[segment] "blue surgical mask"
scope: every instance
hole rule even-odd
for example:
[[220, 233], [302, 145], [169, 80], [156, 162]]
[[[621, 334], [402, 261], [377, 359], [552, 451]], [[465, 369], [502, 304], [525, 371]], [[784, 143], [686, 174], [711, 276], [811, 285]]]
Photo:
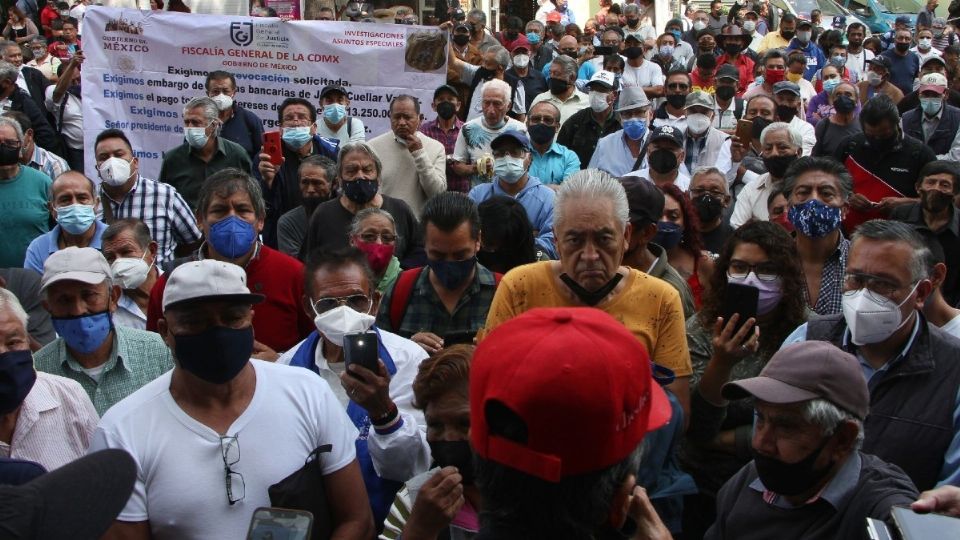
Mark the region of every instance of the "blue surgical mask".
[[531, 32], [528, 32], [526, 35], [528, 42], [532, 45], [536, 45], [540, 43], [541, 41], [539, 34]]
[[323, 110], [324, 118], [332, 124], [336, 124], [343, 120], [346, 115], [346, 109], [344, 105], [340, 104], [325, 105]]
[[185, 137], [187, 144], [196, 150], [205, 146], [209, 138], [206, 134], [206, 127], [189, 127], [185, 129]]
[[311, 130], [310, 126], [297, 127], [283, 128], [282, 133], [282, 141], [292, 149], [300, 149], [310, 141], [312, 137], [310, 130]]
[[797, 232], [811, 238], [821, 238], [837, 229], [841, 221], [841, 208], [830, 206], [816, 199], [810, 199], [801, 204], [792, 206], [788, 211], [788, 219], [793, 225]]
[[51, 318], [52, 324], [57, 334], [64, 339], [65, 343], [71, 348], [82, 354], [89, 354], [94, 352], [104, 343], [113, 327], [111, 316], [109, 310], [98, 313], [85, 315], [77, 317]]
[[822, 84], [824, 89], [828, 94], [833, 92], [834, 89], [840, 84], [841, 80], [837, 78], [830, 79], [824, 80]]
[[667, 221], [661, 221], [657, 223], [657, 232], [652, 241], [667, 250], [677, 247], [682, 240], [683, 230], [679, 224]]
[[667, 32], [674, 36], [676, 42], [679, 43], [681, 39], [681, 31], [676, 29], [674, 29]]
[[257, 234], [253, 226], [235, 215], [232, 215], [213, 224], [210, 228], [210, 234], [208, 240], [217, 253], [229, 259], [237, 259], [248, 253], [256, 238]]
[[525, 158], [516, 158], [509, 156], [505, 156], [500, 158], [496, 158], [494, 164], [494, 172], [495, 176], [509, 184], [516, 184], [523, 176], [527, 172], [524, 164]]
[[645, 135], [647, 127], [646, 121], [642, 119], [633, 118], [623, 122], [623, 128], [625, 133], [631, 140], [638, 141]]
[[429, 267], [446, 290], [454, 290], [460, 287], [470, 276], [477, 263], [477, 258], [475, 256], [468, 259], [460, 261], [436, 261], [428, 259], [427, 263]]
[[943, 99], [938, 97], [936, 98], [929, 98], [921, 97], [920, 99], [922, 111], [928, 116], [933, 116], [937, 114], [942, 107]]
[[56, 208], [57, 218], [57, 223], [66, 231], [71, 234], [78, 235], [87, 231], [94, 223], [96, 217], [93, 205], [75, 204]]

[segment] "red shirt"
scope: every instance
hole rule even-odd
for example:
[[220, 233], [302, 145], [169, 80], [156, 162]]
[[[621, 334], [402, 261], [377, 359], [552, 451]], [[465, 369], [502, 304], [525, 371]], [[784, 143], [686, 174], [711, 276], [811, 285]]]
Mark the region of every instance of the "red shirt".
[[690, 73], [692, 85], [691, 91], [701, 91], [713, 94], [715, 91], [715, 76], [705, 80], [700, 74], [699, 69], [695, 68]]
[[[59, 19], [59, 14], [56, 8], [51, 3], [47, 3], [41, 11], [40, 14], [41, 27], [50, 27], [52, 20]], [[49, 39], [53, 37], [52, 31], [48, 30], [44, 30], [45, 37]]]
[[[287, 351], [314, 330], [312, 319], [305, 314], [302, 304], [304, 288], [303, 264], [296, 259], [263, 245], [258, 257], [250, 261], [246, 268], [247, 285], [251, 292], [266, 295], [266, 300], [254, 306], [253, 326], [256, 340], [279, 352]], [[162, 299], [169, 272], [160, 277], [151, 292], [147, 315], [147, 330], [157, 331], [157, 321], [162, 315]]]
[[717, 65], [731, 64], [738, 68], [740, 78], [738, 91], [736, 97], [742, 97], [747, 88], [753, 83], [754, 79], [753, 71], [754, 71], [755, 62], [743, 53], [735, 62], [731, 62], [726, 53], [717, 59]]

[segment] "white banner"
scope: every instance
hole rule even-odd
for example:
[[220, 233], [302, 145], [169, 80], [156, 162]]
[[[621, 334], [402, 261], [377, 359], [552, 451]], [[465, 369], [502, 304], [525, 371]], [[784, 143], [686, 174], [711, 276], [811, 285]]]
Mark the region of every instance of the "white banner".
[[144, 176], [156, 179], [164, 152], [183, 143], [182, 108], [192, 98], [205, 96], [204, 83], [208, 72], [222, 69], [235, 75], [238, 87], [235, 102], [260, 116], [267, 131], [277, 127], [277, 106], [288, 97], [302, 97], [319, 107], [319, 92], [328, 83], [345, 86], [351, 100], [348, 114], [364, 120], [368, 139], [389, 130], [388, 107], [393, 95], [414, 94], [427, 109], [435, 89], [446, 82], [446, 34], [433, 27], [341, 22], [299, 21], [281, 22], [277, 19], [156, 12], [90, 6], [86, 13], [83, 46], [85, 60], [82, 69], [83, 119], [87, 175], [96, 179], [93, 141], [103, 129], [120, 128], [130, 139]]

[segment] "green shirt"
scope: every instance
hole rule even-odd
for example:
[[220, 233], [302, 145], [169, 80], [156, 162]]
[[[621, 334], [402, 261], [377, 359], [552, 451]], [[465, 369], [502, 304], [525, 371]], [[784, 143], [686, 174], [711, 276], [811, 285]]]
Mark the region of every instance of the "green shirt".
[[196, 209], [200, 188], [206, 178], [221, 170], [228, 168], [236, 168], [252, 175], [252, 162], [243, 147], [222, 137], [217, 137], [217, 147], [209, 162], [204, 162], [192, 148], [185, 142], [179, 146], [165, 153], [158, 180], [171, 185], [176, 189], [192, 209]]
[[49, 231], [48, 191], [53, 181], [45, 174], [29, 167], [20, 166], [18, 174], [10, 179], [0, 180], [0, 231], [3, 231], [3, 240], [0, 244], [0, 268], [22, 268], [27, 248], [33, 239]]
[[100, 416], [112, 406], [173, 367], [172, 353], [157, 333], [129, 328], [114, 326], [115, 335], [109, 358], [99, 376], [99, 382], [83, 371], [82, 366], [70, 355], [62, 338], [58, 338], [33, 355], [37, 370], [73, 379], [83, 387]]

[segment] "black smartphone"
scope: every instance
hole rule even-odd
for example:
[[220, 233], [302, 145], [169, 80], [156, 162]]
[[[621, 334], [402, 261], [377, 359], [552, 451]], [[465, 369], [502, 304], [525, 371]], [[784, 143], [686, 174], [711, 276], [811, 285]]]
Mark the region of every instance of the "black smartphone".
[[357, 364], [375, 373], [379, 373], [378, 364], [378, 340], [376, 332], [362, 332], [364, 333], [349, 334], [345, 335], [343, 344], [345, 365], [348, 369], [351, 364]]
[[934, 513], [920, 514], [907, 507], [894, 506], [891, 510], [893, 520], [903, 540], [915, 540], [960, 538], [960, 519]]
[[308, 540], [311, 536], [311, 532], [314, 516], [308, 511], [266, 507], [261, 507], [254, 511], [246, 540]]
[[758, 305], [759, 291], [756, 287], [732, 283], [727, 283], [720, 315], [724, 320], [724, 326], [734, 314], [739, 314], [739, 318], [735, 327], [731, 335], [736, 333], [749, 318], [757, 316], [757, 309]]
[[600, 57], [610, 55], [614, 53], [613, 48], [609, 46], [599, 46], [594, 48], [594, 56]]
[[474, 341], [476, 334], [475, 332], [453, 332], [442, 336], [445, 349], [454, 345], [462, 344], [466, 344], [470, 345], [474, 344]]

